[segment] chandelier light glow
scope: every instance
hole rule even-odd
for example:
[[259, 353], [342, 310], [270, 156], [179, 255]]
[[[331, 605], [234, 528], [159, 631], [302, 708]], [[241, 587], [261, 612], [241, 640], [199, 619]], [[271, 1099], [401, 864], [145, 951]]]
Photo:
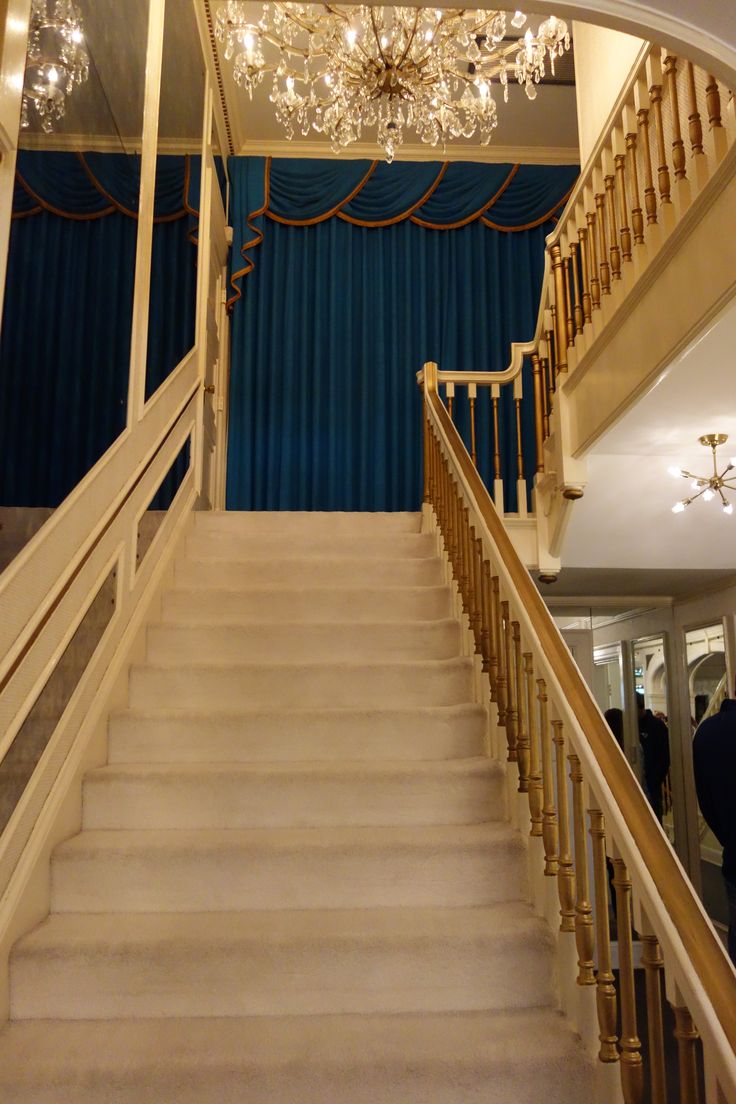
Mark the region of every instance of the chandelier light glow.
[[[695, 492], [689, 497], [677, 502], [672, 508], [672, 513], [682, 513], [692, 502], [701, 497], [707, 502], [718, 496], [724, 514], [733, 515], [734, 506], [724, 495], [724, 489], [736, 491], [736, 457], [732, 457], [721, 474], [719, 474], [716, 453], [718, 447], [726, 442], [729, 437], [725, 434], [712, 433], [699, 437], [700, 444], [712, 450], [713, 474], [709, 476], [699, 476], [679, 467], [669, 467], [669, 473], [675, 477], [691, 480], [691, 489]], [[729, 472], [735, 473], [729, 477]]]
[[76, 85], [88, 80], [89, 60], [84, 41], [82, 21], [72, 0], [32, 0], [28, 47], [22, 101], [21, 127], [28, 128], [34, 112], [40, 120], [42, 130], [47, 133], [52, 131], [55, 123], [64, 116], [66, 100]]
[[553, 15], [543, 20], [535, 34], [529, 26], [522, 38], [516, 35], [528, 22], [522, 11], [448, 10], [402, 7], [343, 7], [335, 5], [284, 3], [264, 3], [260, 18], [254, 23], [253, 6], [240, 0], [229, 0], [217, 10], [215, 31], [228, 61], [234, 57], [234, 80], [251, 94], [267, 73], [272, 76], [271, 101], [289, 139], [313, 129], [328, 136], [335, 154], [361, 138], [362, 129], [376, 127], [377, 139], [389, 163], [404, 140], [405, 129], [413, 129], [425, 144], [444, 147], [449, 139], [479, 135], [482, 144], [488, 144], [498, 119], [492, 85], [500, 85], [507, 101], [509, 80], [519, 81], [530, 100], [535, 98], [539, 81], [571, 44], [567, 24]]

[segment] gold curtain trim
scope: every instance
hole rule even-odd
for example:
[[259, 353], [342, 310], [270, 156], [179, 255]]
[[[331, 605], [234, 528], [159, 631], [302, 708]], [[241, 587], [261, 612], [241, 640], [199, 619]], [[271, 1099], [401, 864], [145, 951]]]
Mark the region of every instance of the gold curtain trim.
[[476, 220], [492, 207], [504, 193], [519, 170], [521, 165], [517, 163], [512, 168], [504, 182], [490, 200], [474, 213], [459, 221], [447, 224], [439, 224], [424, 220], [415, 215], [410, 216], [412, 222], [427, 229], [448, 230], [461, 228]]
[[65, 212], [49, 203], [36, 193], [24, 179], [18, 170], [16, 170], [16, 179], [24, 190], [39, 206], [35, 212], [27, 212], [13, 213], [11, 218], [26, 217], [34, 213], [38, 214], [44, 210], [59, 217], [66, 218], [76, 221], [87, 221], [99, 219], [115, 212], [115, 206], [106, 208], [99, 212], [84, 214]]
[[390, 219], [379, 221], [367, 221], [358, 219], [341, 211], [338, 212], [337, 217], [354, 225], [369, 228], [384, 228], [395, 224], [408, 218], [431, 197], [446, 173], [449, 163], [444, 161], [435, 180], [425, 194], [412, 206], [404, 212]]
[[[566, 194], [546, 213], [535, 220], [519, 226], [502, 226], [485, 217], [481, 220], [488, 228], [503, 232], [518, 232], [535, 228], [550, 220], [559, 209], [564, 206], [572, 193], [571, 187]], [[554, 219], [555, 222], [559, 220]]]
[[264, 203], [262, 207], [248, 214], [246, 222], [254, 237], [240, 247], [240, 255], [246, 263], [244, 267], [231, 274], [229, 282], [235, 293], [227, 301], [226, 307], [228, 311], [232, 310], [234, 303], [242, 297], [242, 292], [236, 281], [241, 280], [254, 269], [256, 263], [247, 256], [247, 252], [261, 244], [264, 238], [264, 232], [251, 221], [267, 213], [270, 197], [270, 183], [271, 155], [265, 159], [264, 174]]
[[307, 220], [295, 220], [287, 219], [268, 210], [264, 212], [268, 218], [283, 225], [304, 227], [315, 225], [327, 220], [340, 212], [343, 206], [349, 203], [362, 189], [377, 167], [378, 162], [374, 160], [365, 175], [351, 193], [330, 210], [322, 215]]

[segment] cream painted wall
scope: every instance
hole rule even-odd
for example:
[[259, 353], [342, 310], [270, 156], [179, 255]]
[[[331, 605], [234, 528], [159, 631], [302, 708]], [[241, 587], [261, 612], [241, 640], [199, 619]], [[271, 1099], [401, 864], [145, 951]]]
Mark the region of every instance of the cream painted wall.
[[641, 39], [606, 28], [576, 21], [572, 24], [575, 52], [576, 96], [581, 165], [585, 165], [595, 145], [625, 81], [643, 44]]

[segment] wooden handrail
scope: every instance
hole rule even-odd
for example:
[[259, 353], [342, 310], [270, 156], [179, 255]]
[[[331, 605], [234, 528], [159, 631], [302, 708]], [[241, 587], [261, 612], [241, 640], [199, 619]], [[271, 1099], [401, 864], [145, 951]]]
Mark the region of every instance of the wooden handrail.
[[519, 599], [529, 616], [545, 659], [561, 688], [568, 705], [587, 741], [603, 778], [645, 866], [655, 883], [663, 905], [681, 941], [686, 954], [729, 1045], [736, 1052], [736, 973], [730, 968], [722, 946], [705, 916], [691, 886], [620, 749], [616, 743], [537, 589], [516, 553], [490, 497], [436, 391], [436, 385], [430, 374], [424, 373], [424, 390], [426, 401], [451, 450], [454, 463], [474, 501]]

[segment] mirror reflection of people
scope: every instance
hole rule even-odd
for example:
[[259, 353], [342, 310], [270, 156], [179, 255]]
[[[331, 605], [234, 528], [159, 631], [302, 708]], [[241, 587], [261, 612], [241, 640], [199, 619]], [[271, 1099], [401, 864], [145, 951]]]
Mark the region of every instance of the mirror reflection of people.
[[736, 782], [736, 700], [727, 697], [722, 703], [719, 712], [703, 721], [697, 730], [693, 743], [693, 764], [698, 801], [705, 820], [723, 848], [722, 872], [726, 887], [729, 909], [728, 949], [731, 960], [736, 966], [736, 803], [734, 789]]
[[661, 718], [653, 714], [651, 710], [646, 708], [644, 694], [637, 692], [636, 696], [640, 745], [642, 750], [644, 787], [646, 795], [657, 819], [662, 824], [663, 808], [663, 784], [667, 776], [670, 764], [668, 727]]

